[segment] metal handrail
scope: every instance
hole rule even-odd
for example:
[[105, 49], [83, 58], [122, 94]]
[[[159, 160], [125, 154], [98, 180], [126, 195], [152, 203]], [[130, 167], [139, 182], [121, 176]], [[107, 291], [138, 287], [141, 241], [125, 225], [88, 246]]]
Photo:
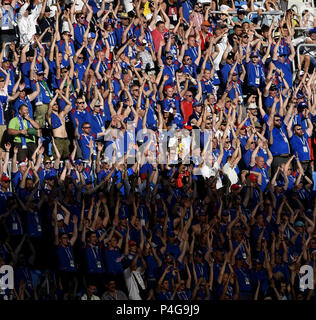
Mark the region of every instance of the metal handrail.
[[298, 69], [302, 68], [301, 67], [300, 60], [300, 53], [299, 51], [301, 47], [316, 47], [316, 44], [311, 44], [301, 43], [303, 44], [299, 44], [297, 48], [297, 52], [298, 64]]
[[[278, 10], [274, 10], [270, 11], [265, 11], [260, 13], [260, 15], [280, 15], [284, 13], [284, 12], [280, 10], [276, 11]], [[222, 11], [211, 11], [208, 13], [213, 14], [219, 14], [224, 12]], [[225, 13], [232, 14], [237, 14], [237, 10], [233, 11], [225, 11]], [[253, 14], [258, 14], [258, 12], [256, 11], [251, 11], [253, 12], [249, 12], [248, 15]]]

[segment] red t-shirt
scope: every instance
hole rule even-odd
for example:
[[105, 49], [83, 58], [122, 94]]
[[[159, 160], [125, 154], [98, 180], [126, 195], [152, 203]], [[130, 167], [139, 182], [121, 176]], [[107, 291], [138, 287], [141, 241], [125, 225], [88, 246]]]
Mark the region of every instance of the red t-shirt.
[[181, 103], [181, 110], [183, 114], [184, 122], [187, 123], [189, 119], [189, 118], [193, 113], [193, 102], [189, 102], [185, 100], [184, 99]]
[[153, 41], [155, 49], [156, 54], [157, 53], [159, 49], [160, 42], [164, 39], [164, 33], [168, 32], [168, 29], [165, 28], [164, 32], [162, 33], [159, 32], [157, 28], [155, 28], [152, 32], [151, 30], [151, 34]]

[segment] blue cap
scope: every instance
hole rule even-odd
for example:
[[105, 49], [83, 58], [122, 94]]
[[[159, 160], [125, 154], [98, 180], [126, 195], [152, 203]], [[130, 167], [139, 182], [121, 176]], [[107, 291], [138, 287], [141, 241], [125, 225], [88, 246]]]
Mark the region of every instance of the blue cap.
[[228, 216], [230, 214], [229, 211], [225, 209], [224, 211], [223, 209], [221, 215], [224, 216]]
[[285, 185], [284, 181], [278, 180], [276, 181], [276, 185], [280, 187]]
[[170, 237], [175, 237], [175, 233], [173, 232], [174, 231], [169, 229], [167, 232], [167, 236]]
[[257, 52], [253, 51], [251, 54], [251, 57], [253, 57], [257, 56], [258, 58], [258, 56]]
[[193, 107], [199, 106], [203, 104], [202, 103], [198, 101], [196, 101], [193, 103]]
[[296, 227], [304, 227], [304, 222], [300, 221], [296, 221], [294, 225]]
[[304, 93], [303, 95], [302, 91], [299, 91], [296, 96], [296, 98], [304, 98]]
[[93, 32], [91, 32], [88, 34], [88, 38], [95, 38], [96, 36], [97, 35]]
[[88, 184], [86, 185], [91, 184], [92, 184], [92, 180], [91, 179], [87, 179], [86, 181], [85, 179], [85, 184]]
[[313, 28], [309, 30], [309, 33], [316, 33], [316, 28]]
[[243, 260], [243, 259], [242, 255], [238, 254], [237, 256], [236, 254], [235, 260]]
[[2, 62], [6, 62], [10, 60], [9, 59], [5, 57], [4, 56]]
[[82, 159], [77, 159], [75, 162], [76, 165], [79, 165], [83, 163]]
[[165, 212], [161, 209], [163, 208], [158, 208], [157, 215], [157, 217], [164, 217], [165, 216]]
[[297, 107], [300, 108], [308, 108], [308, 105], [304, 102], [300, 102]]

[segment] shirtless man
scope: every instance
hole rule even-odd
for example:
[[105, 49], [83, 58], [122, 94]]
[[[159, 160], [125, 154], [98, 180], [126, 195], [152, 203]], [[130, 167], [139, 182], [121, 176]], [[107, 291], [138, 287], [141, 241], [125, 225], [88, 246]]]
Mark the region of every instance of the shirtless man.
[[[64, 96], [60, 90], [56, 90], [56, 93], [53, 99], [51, 100], [47, 114], [47, 119], [50, 126], [52, 127], [54, 140], [55, 140], [55, 144], [60, 154], [61, 159], [67, 159], [70, 153], [69, 150], [70, 142], [66, 131], [65, 122], [65, 118], [67, 114], [71, 111], [72, 107], [71, 102]], [[66, 106], [63, 110], [59, 112], [59, 107], [56, 101], [58, 96], [66, 101]], [[56, 158], [55, 149], [53, 147], [53, 154], [55, 160]]]

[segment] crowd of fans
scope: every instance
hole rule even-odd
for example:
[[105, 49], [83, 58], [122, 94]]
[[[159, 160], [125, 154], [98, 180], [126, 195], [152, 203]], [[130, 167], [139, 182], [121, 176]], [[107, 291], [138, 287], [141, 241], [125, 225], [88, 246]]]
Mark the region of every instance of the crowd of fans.
[[300, 13], [287, 7], [287, 1], [267, 0], [263, 2], [220, 0], [163, 0], [150, 1], [144, 0], [103, 1], [95, 0], [2, 0], [0, 10], [0, 39], [2, 46], [0, 57], [0, 266], [11, 265], [14, 271], [14, 290], [1, 286], [0, 299], [9, 300], [309, 300], [315, 300], [315, 290], [300, 286], [300, 267], [304, 265], [316, 266], [315, 144], [316, 88], [316, 18], [310, 9]]

